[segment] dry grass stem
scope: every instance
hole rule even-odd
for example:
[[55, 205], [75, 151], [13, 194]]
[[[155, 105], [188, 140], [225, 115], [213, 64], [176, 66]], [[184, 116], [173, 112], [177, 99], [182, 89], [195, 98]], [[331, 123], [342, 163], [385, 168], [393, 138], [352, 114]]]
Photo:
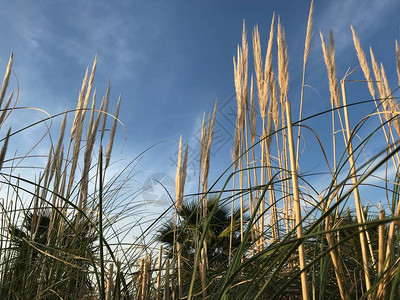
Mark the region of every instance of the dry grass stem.
[[12, 98], [13, 98], [14, 92], [12, 91], [9, 96], [7, 101], [3, 108], [1, 109], [2, 111], [0, 117], [0, 129], [2, 125], [7, 116], [11, 113], [12, 109], [9, 109]]
[[[293, 136], [291, 114], [291, 110], [289, 101], [285, 101], [286, 108], [286, 112], [288, 135], [288, 147], [290, 159], [290, 164], [291, 168], [290, 170], [292, 181], [293, 196], [294, 208], [297, 230], [297, 236], [299, 239], [302, 235], [302, 223], [300, 201], [298, 181], [297, 172], [297, 165], [295, 156], [295, 152]], [[305, 300], [309, 299], [309, 291], [307, 275], [306, 271], [301, 272], [302, 299]], [[304, 246], [303, 244], [300, 244], [298, 248], [299, 256], [300, 270], [304, 270], [306, 266], [306, 260]]]

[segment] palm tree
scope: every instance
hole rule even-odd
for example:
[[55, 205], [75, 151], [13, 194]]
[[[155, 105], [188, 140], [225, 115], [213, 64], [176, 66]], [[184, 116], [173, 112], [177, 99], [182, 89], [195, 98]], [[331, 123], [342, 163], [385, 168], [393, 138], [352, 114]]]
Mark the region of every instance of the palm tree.
[[[182, 261], [182, 275], [183, 285], [187, 286], [190, 282], [193, 270], [195, 253], [198, 246], [198, 240], [203, 231], [204, 220], [202, 217], [202, 210], [200, 201], [191, 201], [183, 204], [181, 208], [177, 212], [177, 217], [176, 222], [174, 217], [162, 224], [156, 235], [156, 240], [162, 243], [167, 251], [173, 256], [173, 250], [176, 243], [180, 243], [180, 250]], [[209, 224], [206, 234], [207, 253], [208, 263], [208, 275], [211, 279], [225, 271], [229, 262], [229, 254], [231, 229], [232, 227], [232, 252], [234, 253], [241, 243], [240, 232], [240, 208], [235, 208], [233, 212], [233, 217], [231, 220], [231, 214], [230, 207], [219, 202], [217, 198], [208, 198], [207, 205]]]
[[66, 299], [79, 299], [92, 293], [93, 289], [90, 277], [89, 251], [92, 255], [96, 252], [95, 242], [97, 238], [96, 227], [76, 215], [70, 221], [62, 220], [58, 215], [54, 215], [52, 230], [50, 227], [52, 214], [46, 211], [33, 213], [29, 212], [25, 214], [23, 222], [20, 227], [13, 225], [9, 225], [10, 246], [2, 251], [8, 250], [7, 268], [2, 268], [0, 294], [0, 299], [27, 299], [35, 296], [41, 299], [53, 299], [55, 294]]

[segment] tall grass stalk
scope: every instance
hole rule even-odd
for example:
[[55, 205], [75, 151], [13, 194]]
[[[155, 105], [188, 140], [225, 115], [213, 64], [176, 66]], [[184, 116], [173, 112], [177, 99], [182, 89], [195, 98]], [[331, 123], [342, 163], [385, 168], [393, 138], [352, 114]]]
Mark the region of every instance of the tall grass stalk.
[[[348, 110], [347, 109], [347, 102], [345, 84], [346, 75], [341, 81], [342, 95], [342, 99], [344, 106], [343, 108], [344, 112], [346, 128], [346, 134], [347, 140], [345, 140], [349, 157], [350, 170], [350, 174], [353, 183], [355, 187], [354, 192], [354, 196], [357, 215], [357, 221], [361, 224], [365, 223], [364, 211], [362, 206], [358, 187], [357, 186], [357, 176], [355, 168], [355, 164], [354, 160], [352, 142], [352, 134], [350, 130]], [[360, 226], [360, 244], [362, 252], [363, 264], [365, 280], [366, 290], [370, 290], [371, 285], [368, 264], [368, 260], [367, 245], [369, 245], [369, 249], [371, 253], [371, 259], [374, 261], [370, 239], [368, 235], [368, 231], [364, 231], [362, 226]]]
[[[285, 105], [287, 122], [289, 151], [291, 168], [291, 177], [292, 181], [293, 197], [295, 218], [297, 230], [297, 237], [301, 239], [303, 232], [302, 225], [301, 210], [299, 192], [297, 172], [297, 167], [295, 151], [293, 139], [293, 135], [291, 115], [291, 109], [289, 101], [285, 101]], [[298, 248], [299, 254], [300, 271], [302, 271], [301, 276], [302, 296], [304, 300], [309, 299], [309, 292], [307, 274], [305, 271], [306, 264], [306, 260], [304, 248], [304, 244], [300, 244]]]

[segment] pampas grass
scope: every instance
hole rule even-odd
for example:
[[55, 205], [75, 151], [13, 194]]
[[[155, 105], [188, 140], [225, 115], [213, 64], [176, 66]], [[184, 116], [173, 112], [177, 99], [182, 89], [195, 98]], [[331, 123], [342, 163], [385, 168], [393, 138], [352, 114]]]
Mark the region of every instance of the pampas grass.
[[[366, 86], [373, 99], [360, 104], [353, 104], [346, 92], [351, 88], [350, 79], [358, 70], [347, 72], [339, 84], [334, 37], [330, 30], [328, 43], [320, 31], [321, 53], [327, 72], [325, 81], [331, 109], [303, 119], [303, 105], [308, 96], [305, 92], [307, 73], [306, 67], [312, 45], [314, 1], [311, 2], [307, 23], [303, 57], [302, 82], [290, 82], [300, 87], [299, 120], [293, 120], [292, 102], [289, 82], [289, 58], [284, 27], [279, 16], [273, 14], [263, 56], [263, 38], [257, 25], [252, 32], [254, 74], [249, 73], [249, 51], [245, 22], [243, 26], [241, 42], [233, 59], [233, 72], [237, 111], [232, 151], [232, 162], [214, 183], [209, 180], [210, 169], [214, 167], [211, 155], [218, 112], [216, 101], [212, 112], [203, 116], [200, 146], [198, 191], [194, 195], [185, 190], [188, 149], [179, 138], [177, 167], [175, 177], [175, 195], [170, 195], [171, 205], [167, 210], [147, 223], [140, 218], [132, 222], [128, 220], [143, 213], [143, 205], [135, 198], [140, 191], [129, 192], [125, 199], [121, 199], [132, 176], [128, 167], [113, 177], [109, 173], [118, 128], [121, 96], [114, 102], [110, 93], [110, 81], [100, 103], [95, 86], [96, 57], [91, 68], [86, 69], [75, 109], [48, 117], [24, 129], [59, 118], [57, 138], [49, 146], [43, 165], [33, 179], [20, 175], [20, 158], [8, 154], [8, 147], [20, 131], [6, 130], [1, 138], [0, 167], [7, 198], [1, 201], [0, 236], [0, 298], [5, 299], [166, 299], [372, 299], [397, 298], [400, 294], [398, 270], [399, 258], [398, 221], [400, 217], [399, 137], [400, 133], [399, 109], [395, 92], [389, 85], [391, 78], [370, 47], [370, 62], [366, 57], [355, 29], [351, 27], [355, 51]], [[300, 127], [313, 133], [320, 148], [311, 150], [313, 157], [327, 163], [317, 172], [300, 169], [308, 163], [299, 156]], [[8, 91], [13, 58], [12, 54], [6, 68], [0, 95], [0, 125], [6, 126], [8, 117], [13, 117], [16, 99], [14, 91]], [[326, 117], [332, 124], [332, 144], [320, 138], [318, 128], [311, 129], [308, 121]], [[364, 185], [386, 195], [389, 205], [367, 206]], [[357, 122], [349, 106], [370, 104], [373, 112], [365, 116], [352, 128], [350, 120]], [[397, 73], [400, 83], [400, 61], [399, 46], [395, 41]], [[374, 156], [364, 160], [362, 154], [374, 142]], [[314, 186], [313, 176], [322, 177], [325, 187]], [[166, 240], [152, 237], [162, 229]], [[132, 229], [140, 233], [133, 241], [126, 236], [132, 236]], [[394, 176], [387, 171], [390, 160], [395, 172]], [[110, 131], [106, 133], [106, 122], [113, 122]], [[190, 201], [199, 204], [188, 210]], [[337, 139], [337, 132], [343, 136], [343, 142]], [[385, 179], [379, 174], [384, 169]], [[382, 140], [381, 149], [375, 150]]]

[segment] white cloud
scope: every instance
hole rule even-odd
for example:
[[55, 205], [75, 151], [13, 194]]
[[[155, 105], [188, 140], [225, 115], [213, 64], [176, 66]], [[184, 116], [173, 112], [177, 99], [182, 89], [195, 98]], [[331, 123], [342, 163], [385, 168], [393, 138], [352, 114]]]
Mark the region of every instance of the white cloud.
[[[388, 14], [392, 13], [394, 7], [398, 6], [397, 0], [364, 1], [350, 0], [342, 0], [340, 1], [330, 1], [322, 13], [316, 15], [315, 28], [320, 29], [325, 33], [331, 28], [334, 34], [338, 52], [344, 50], [352, 44], [352, 38], [350, 28], [352, 24], [358, 35], [365, 38], [371, 36], [385, 26], [385, 20]], [[324, 2], [323, 6], [328, 2]]]

